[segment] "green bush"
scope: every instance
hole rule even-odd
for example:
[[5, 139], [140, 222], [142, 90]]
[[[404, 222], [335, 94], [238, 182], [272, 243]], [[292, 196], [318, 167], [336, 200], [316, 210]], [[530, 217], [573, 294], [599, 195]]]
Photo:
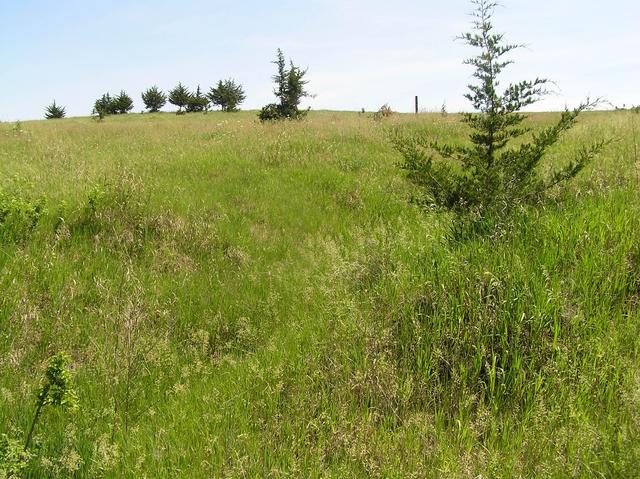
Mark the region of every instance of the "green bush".
[[0, 479], [19, 479], [31, 460], [32, 455], [29, 451], [24, 449], [23, 445], [17, 440], [9, 438], [6, 434], [0, 435]]
[[262, 108], [259, 114], [260, 121], [271, 121], [280, 119], [282, 117], [279, 105], [271, 103], [267, 105]]

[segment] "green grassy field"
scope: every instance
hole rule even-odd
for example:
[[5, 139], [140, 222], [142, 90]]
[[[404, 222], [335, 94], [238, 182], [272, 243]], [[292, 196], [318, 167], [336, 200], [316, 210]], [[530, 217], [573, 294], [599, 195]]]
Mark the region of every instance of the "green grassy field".
[[[47, 359], [60, 350], [70, 355], [81, 408], [72, 413], [46, 408], [35, 432], [39, 448], [27, 477], [199, 478], [220, 477], [633, 477], [640, 469], [640, 221], [639, 169], [640, 115], [627, 112], [588, 112], [548, 161], [567, 162], [575, 150], [592, 139], [613, 137], [615, 141], [570, 187], [536, 209], [518, 211], [513, 224], [490, 235], [455, 243], [447, 240], [451, 219], [442, 213], [422, 211], [410, 203], [412, 188], [396, 165], [401, 160], [387, 141], [389, 129], [396, 125], [438, 137], [463, 141], [466, 130], [455, 115], [398, 115], [380, 122], [356, 113], [312, 112], [304, 122], [261, 125], [252, 111], [235, 114], [151, 114], [110, 117], [101, 123], [85, 118], [0, 125], [0, 291], [0, 431], [22, 441], [33, 415], [36, 391]], [[535, 114], [530, 121], [534, 128], [556, 119], [558, 114]]]

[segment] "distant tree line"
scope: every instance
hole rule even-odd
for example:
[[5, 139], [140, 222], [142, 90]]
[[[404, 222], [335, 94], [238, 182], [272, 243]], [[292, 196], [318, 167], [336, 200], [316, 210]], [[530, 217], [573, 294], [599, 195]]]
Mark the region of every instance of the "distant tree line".
[[[140, 95], [148, 113], [159, 112], [168, 102], [178, 107], [177, 114], [183, 114], [187, 112], [207, 112], [211, 106], [218, 107], [225, 112], [236, 112], [246, 98], [243, 86], [232, 79], [221, 80], [205, 94], [201, 91], [200, 85], [192, 92], [180, 82], [166, 94], [155, 85], [147, 89]], [[104, 94], [94, 102], [92, 114], [101, 120], [108, 115], [128, 114], [133, 108], [133, 100], [126, 92], [122, 91], [117, 95]], [[65, 118], [65, 108], [57, 105], [55, 101], [45, 109], [45, 119], [51, 119]]]
[[[220, 107], [221, 111], [230, 112], [238, 111], [238, 106], [246, 99], [243, 86], [230, 79], [223, 81], [219, 81], [216, 87], [212, 87], [208, 94], [204, 94], [199, 85], [193, 93], [187, 87], [180, 83], [166, 94], [155, 85], [147, 89], [140, 95], [148, 113], [158, 112], [165, 106], [167, 102], [178, 107], [177, 114], [196, 112], [208, 112], [211, 105]], [[97, 100], [94, 105], [93, 114], [101, 118], [107, 115], [128, 113], [133, 107], [133, 100], [125, 92], [121, 92], [118, 96], [112, 97], [107, 93]]]
[[[218, 81], [207, 93], [203, 93], [199, 84], [194, 92], [180, 83], [166, 93], [154, 85], [140, 94], [146, 111], [153, 113], [159, 112], [168, 102], [178, 108], [176, 114], [180, 115], [185, 113], [209, 111], [210, 107], [219, 107], [222, 112], [236, 112], [247, 97], [243, 86], [232, 79]], [[305, 89], [307, 70], [296, 66], [290, 60], [288, 66], [283, 52], [278, 48], [275, 63], [278, 72], [272, 77], [276, 85], [274, 92], [278, 102], [265, 105], [258, 114], [261, 121], [271, 121], [285, 119], [299, 119], [304, 117], [308, 110], [300, 110], [299, 105], [303, 97], [309, 96]], [[104, 94], [94, 102], [92, 114], [101, 120], [108, 115], [128, 114], [133, 108], [133, 100], [124, 90], [117, 95]], [[65, 107], [57, 105], [55, 101], [45, 109], [45, 119], [65, 118]]]

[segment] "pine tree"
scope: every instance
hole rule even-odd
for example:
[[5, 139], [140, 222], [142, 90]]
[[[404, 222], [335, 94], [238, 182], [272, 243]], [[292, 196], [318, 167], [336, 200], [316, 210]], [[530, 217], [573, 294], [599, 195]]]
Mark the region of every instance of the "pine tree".
[[307, 72], [294, 65], [293, 62], [290, 62], [290, 67], [287, 73], [287, 78], [286, 87], [283, 100], [281, 102], [283, 109], [284, 117], [295, 119], [305, 116], [308, 110], [299, 110], [299, 105], [302, 98], [308, 96], [308, 94], [304, 88], [307, 83], [307, 81], [303, 79]]
[[65, 107], [58, 106], [54, 100], [52, 104], [45, 109], [45, 119], [59, 119], [64, 118], [66, 114]]
[[180, 83], [175, 87], [175, 88], [169, 91], [168, 99], [170, 103], [178, 107], [177, 114], [183, 114], [182, 108], [186, 107], [188, 105], [191, 94], [187, 88]]
[[167, 100], [166, 95], [156, 86], [147, 89], [141, 96], [147, 110], [152, 113], [157, 112], [165, 105]]
[[115, 99], [111, 97], [109, 93], [104, 93], [101, 98], [97, 99], [94, 103], [94, 107], [92, 113], [93, 115], [97, 115], [100, 120], [104, 119], [105, 116], [117, 113], [116, 108]]
[[113, 110], [115, 114], [126, 114], [133, 109], [133, 101], [131, 97], [127, 95], [124, 91], [121, 91], [119, 95], [113, 99]]
[[234, 112], [238, 110], [238, 106], [244, 101], [246, 97], [242, 85], [238, 84], [233, 79], [223, 80], [219, 81], [216, 87], [212, 87], [207, 95], [213, 105], [220, 106], [223, 112]]
[[307, 70], [303, 70], [295, 66], [291, 60], [288, 68], [282, 51], [278, 48], [276, 61], [272, 62], [277, 66], [277, 72], [272, 78], [276, 86], [274, 93], [278, 99], [278, 103], [266, 105], [259, 113], [259, 117], [262, 121], [282, 119], [286, 118], [291, 119], [298, 119], [306, 115], [308, 110], [299, 110], [299, 106], [300, 102], [303, 97], [309, 96], [304, 87], [308, 82], [304, 80]]
[[190, 95], [187, 104], [187, 112], [199, 112], [208, 111], [209, 99], [201, 93], [201, 90], [199, 84], [195, 93]]
[[573, 161], [543, 179], [537, 168], [547, 152], [565, 132], [574, 126], [580, 113], [596, 104], [588, 100], [573, 110], [565, 110], [557, 124], [532, 134], [523, 124], [526, 117], [519, 110], [540, 100], [546, 93], [547, 80], [542, 78], [509, 85], [499, 93], [499, 78], [504, 68], [513, 63], [504, 56], [521, 46], [505, 43], [503, 34], [494, 33], [492, 18], [496, 3], [488, 0], [474, 0], [473, 32], [463, 34], [460, 38], [469, 45], [480, 50], [479, 55], [464, 61], [475, 68], [474, 77], [478, 82], [469, 86], [469, 92], [465, 96], [472, 104], [476, 112], [463, 115], [463, 122], [470, 127], [470, 145], [449, 145], [421, 135], [407, 137], [398, 132], [394, 139], [395, 146], [404, 157], [403, 168], [407, 171], [409, 179], [421, 188], [423, 196], [417, 201], [425, 205], [448, 209], [458, 214], [459, 218], [477, 225], [485, 218], [507, 214], [520, 204], [530, 204], [540, 199], [547, 190], [576, 176], [603, 147], [605, 142], [599, 142], [578, 152]]
[[99, 119], [103, 119], [105, 116], [109, 115], [126, 114], [133, 109], [133, 99], [122, 90], [119, 95], [113, 97], [108, 93], [103, 94], [101, 98], [97, 99], [94, 104], [92, 114], [97, 115]]
[[274, 93], [279, 100], [281, 104], [284, 102], [287, 94], [287, 85], [288, 73], [286, 67], [286, 62], [284, 54], [282, 50], [278, 48], [277, 52], [277, 56], [276, 60], [271, 62], [277, 66], [277, 72], [272, 78], [276, 86]]

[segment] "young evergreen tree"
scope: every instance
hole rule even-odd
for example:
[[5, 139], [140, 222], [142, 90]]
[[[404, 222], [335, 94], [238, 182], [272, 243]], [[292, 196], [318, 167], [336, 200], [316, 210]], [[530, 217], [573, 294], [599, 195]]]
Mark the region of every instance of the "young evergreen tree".
[[233, 79], [223, 80], [219, 81], [216, 87], [212, 87], [207, 95], [213, 105], [220, 106], [223, 112], [233, 112], [238, 111], [238, 107], [246, 98], [242, 85], [238, 84]]
[[277, 66], [277, 73], [272, 77], [276, 86], [274, 93], [278, 99], [278, 103], [266, 105], [259, 113], [259, 117], [262, 121], [282, 119], [299, 119], [306, 115], [308, 110], [299, 110], [299, 105], [302, 97], [309, 96], [304, 87], [308, 82], [304, 78], [308, 70], [303, 70], [298, 67], [291, 61], [288, 68], [282, 51], [278, 48], [276, 61], [272, 62]]
[[106, 93], [100, 98], [95, 101], [94, 106], [92, 113], [93, 115], [97, 115], [98, 119], [102, 120], [105, 116], [117, 113], [117, 108], [116, 104], [115, 99], [111, 97], [109, 93]]
[[156, 86], [147, 89], [141, 96], [147, 110], [152, 113], [158, 112], [166, 103], [167, 99], [165, 94]]
[[187, 104], [186, 108], [187, 112], [199, 112], [208, 111], [209, 99], [204, 95], [202, 93], [199, 84], [195, 93], [190, 95]]
[[59, 119], [64, 118], [66, 114], [65, 107], [58, 106], [54, 100], [52, 104], [45, 109], [45, 119]]
[[113, 99], [113, 110], [115, 114], [126, 114], [133, 109], [133, 101], [131, 97], [127, 95], [124, 91], [121, 91], [120, 94]]
[[457, 213], [463, 224], [480, 225], [484, 218], [508, 214], [516, 205], [535, 203], [549, 189], [574, 177], [599, 153], [605, 143], [600, 141], [578, 152], [574, 160], [544, 177], [540, 173], [538, 167], [545, 155], [564, 133], [574, 126], [580, 113], [596, 104], [588, 100], [573, 110], [565, 110], [556, 124], [528, 136], [529, 130], [522, 122], [527, 118], [519, 110], [535, 103], [545, 95], [548, 80], [541, 78], [508, 85], [501, 93], [499, 78], [504, 68], [513, 63], [504, 56], [521, 46], [505, 43], [503, 34], [494, 33], [492, 18], [496, 3], [489, 0], [472, 0], [475, 9], [472, 32], [463, 34], [461, 39], [469, 45], [480, 50], [479, 55], [464, 61], [475, 68], [474, 76], [476, 83], [468, 86], [470, 92], [465, 95], [477, 112], [463, 115], [463, 122], [470, 127], [470, 145], [444, 144], [434, 139], [421, 135], [407, 137], [397, 133], [394, 139], [395, 146], [404, 157], [403, 167], [411, 181], [420, 187], [423, 196], [417, 201], [425, 205], [443, 208]]
[[294, 65], [293, 62], [290, 62], [290, 67], [287, 73], [287, 78], [286, 89], [284, 93], [284, 99], [281, 103], [285, 117], [295, 119], [300, 118], [306, 115], [309, 110], [299, 110], [299, 105], [302, 98], [309, 95], [303, 87], [308, 83], [304, 78], [307, 72]]
[[277, 53], [276, 60], [272, 62], [276, 66], [277, 70], [276, 74], [272, 78], [276, 86], [274, 93], [279, 100], [281, 104], [286, 101], [287, 91], [287, 83], [288, 73], [286, 67], [286, 62], [284, 54], [282, 50], [278, 48]]
[[187, 88], [180, 83], [175, 87], [175, 88], [169, 91], [168, 99], [170, 103], [178, 107], [177, 115], [184, 113], [181, 108], [187, 107], [191, 94]]

